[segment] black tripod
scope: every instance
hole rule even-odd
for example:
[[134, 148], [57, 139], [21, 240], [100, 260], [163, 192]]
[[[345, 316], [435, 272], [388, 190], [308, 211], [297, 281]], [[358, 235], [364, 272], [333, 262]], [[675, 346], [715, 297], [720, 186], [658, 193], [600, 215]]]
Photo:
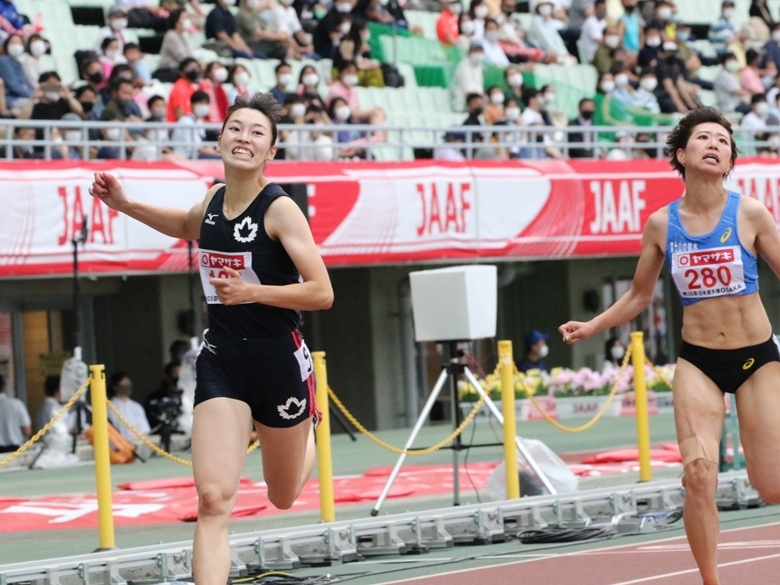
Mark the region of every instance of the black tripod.
[[[413, 443], [426, 420], [444, 385], [448, 380], [452, 395], [453, 408], [457, 408], [457, 381], [460, 376], [464, 376], [467, 380], [485, 400], [485, 404], [499, 423], [503, 426], [504, 419], [501, 412], [490, 398], [465, 364], [461, 363], [457, 353], [457, 342], [448, 340], [445, 344], [449, 351], [449, 359], [442, 367], [441, 373], [422, 410], [398, 460], [371, 513], [372, 517], [377, 515], [393, 484]], [[557, 492], [539, 466], [519, 439], [515, 437], [515, 445], [525, 460], [551, 494], [555, 495]], [[459, 451], [463, 448], [459, 435], [453, 442], [454, 490], [454, 505], [459, 505]], [[453, 413], [453, 420], [457, 427], [459, 419], [459, 414]]]
[[[82, 219], [81, 229], [73, 235], [71, 242], [73, 249], [73, 302], [74, 324], [74, 356], [80, 357], [81, 340], [80, 329], [80, 312], [79, 308], [80, 300], [79, 273], [79, 243], [83, 246], [88, 237], [89, 231], [86, 214]], [[76, 418], [71, 452], [76, 453], [78, 437], [84, 429], [84, 423], [91, 424], [91, 410], [87, 403], [88, 391], [73, 405]]]

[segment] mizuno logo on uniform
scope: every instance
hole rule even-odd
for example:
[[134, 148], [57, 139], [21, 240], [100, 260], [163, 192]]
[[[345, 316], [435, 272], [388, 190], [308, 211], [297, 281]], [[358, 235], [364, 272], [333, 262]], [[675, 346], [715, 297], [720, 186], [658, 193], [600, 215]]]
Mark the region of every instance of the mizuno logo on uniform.
[[204, 220], [204, 223], [212, 225], [215, 225], [214, 219], [219, 214], [214, 214], [208, 213], [207, 215], [207, 219]]
[[721, 235], [720, 240], [721, 243], [725, 243], [730, 237], [732, 233], [732, 227], [731, 229], [730, 227], [725, 230], [723, 234]]
[[753, 366], [755, 362], [755, 358], [750, 358], [743, 364], [742, 369], [744, 370], [748, 370]]
[[241, 243], [249, 243], [255, 240], [258, 230], [258, 224], [253, 222], [249, 216], [248, 216], [234, 226], [234, 236], [235, 240]]

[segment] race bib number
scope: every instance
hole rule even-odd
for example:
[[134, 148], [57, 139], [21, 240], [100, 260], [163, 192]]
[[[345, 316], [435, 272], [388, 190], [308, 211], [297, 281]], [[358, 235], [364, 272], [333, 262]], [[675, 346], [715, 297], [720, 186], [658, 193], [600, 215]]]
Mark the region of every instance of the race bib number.
[[299, 365], [301, 377], [301, 381], [305, 381], [313, 372], [313, 365], [311, 356], [308, 348], [303, 341], [301, 345], [294, 353], [296, 359]]
[[199, 253], [199, 260], [200, 274], [205, 297], [208, 304], [221, 304], [216, 293], [216, 288], [209, 282], [213, 278], [227, 278], [228, 274], [225, 269], [229, 267], [237, 271], [245, 282], [252, 284], [260, 284], [260, 280], [252, 268], [252, 252], [246, 252], [231, 253], [227, 252], [218, 252], [201, 249]]
[[688, 299], [699, 299], [729, 295], [741, 292], [746, 288], [742, 258], [742, 249], [738, 246], [725, 247], [700, 251], [677, 252], [672, 255], [672, 275], [681, 297]]

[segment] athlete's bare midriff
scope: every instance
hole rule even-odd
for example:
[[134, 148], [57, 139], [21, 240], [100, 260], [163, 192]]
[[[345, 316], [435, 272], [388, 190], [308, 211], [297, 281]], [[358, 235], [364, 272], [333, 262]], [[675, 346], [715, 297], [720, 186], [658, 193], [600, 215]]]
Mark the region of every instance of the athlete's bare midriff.
[[772, 328], [758, 292], [746, 295], [727, 296], [704, 300], [684, 307], [682, 337], [687, 343], [714, 349], [732, 349], [755, 345], [765, 342], [772, 335]]

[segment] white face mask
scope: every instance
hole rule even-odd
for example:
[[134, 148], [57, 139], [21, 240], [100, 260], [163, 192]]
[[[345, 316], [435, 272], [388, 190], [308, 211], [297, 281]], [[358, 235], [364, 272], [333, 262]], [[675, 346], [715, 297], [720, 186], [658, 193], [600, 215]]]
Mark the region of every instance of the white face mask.
[[519, 107], [509, 107], [505, 109], [505, 117], [507, 121], [513, 121], [520, 117], [521, 112]]
[[107, 140], [112, 141], [119, 141], [122, 135], [121, 128], [108, 128], [105, 134]]
[[543, 4], [538, 8], [538, 12], [541, 16], [545, 17], [549, 17], [553, 13], [553, 9], [552, 5], [548, 4]]
[[23, 44], [14, 44], [7, 46], [8, 54], [12, 57], [17, 58], [25, 52]]
[[108, 50], [106, 51], [105, 52], [105, 57], [110, 60], [113, 61], [115, 60], [118, 53], [118, 51], [116, 50]]
[[126, 29], [129, 21], [125, 18], [118, 18], [111, 21], [111, 26], [113, 30], [121, 30]]
[[610, 351], [612, 358], [616, 360], [619, 360], [623, 358], [625, 354], [625, 349], [619, 345], [611, 347]]
[[512, 74], [507, 77], [507, 82], [509, 86], [514, 87], [521, 87], [523, 84], [523, 78], [521, 74]]
[[461, 23], [461, 30], [463, 34], [468, 35], [472, 35], [474, 32], [474, 23], [471, 21], [465, 21]]
[[780, 43], [780, 30], [777, 30], [772, 32], [772, 39], [776, 42]]
[[239, 86], [244, 87], [248, 84], [250, 77], [248, 73], [244, 72], [239, 72], [234, 74], [234, 79], [235, 85]]
[[769, 104], [765, 102], [759, 102], [755, 107], [756, 114], [762, 118], [768, 114], [769, 110]]
[[545, 358], [549, 353], [549, 347], [545, 344], [538, 350], [538, 354], [540, 358]]
[[292, 118], [300, 118], [304, 116], [306, 111], [306, 105], [301, 103], [296, 103], [291, 106], [290, 113]]
[[212, 75], [217, 82], [222, 83], [226, 81], [228, 76], [228, 72], [227, 69], [220, 67], [212, 71]]
[[732, 19], [736, 10], [733, 8], [728, 8], [723, 10], [722, 14], [723, 16], [727, 21]]
[[731, 72], [735, 72], [739, 70], [740, 68], [738, 61], [734, 59], [727, 61], [725, 65], [725, 66], [727, 70]]
[[616, 87], [622, 88], [626, 87], [629, 83], [629, 79], [627, 74], [621, 73], [622, 74], [617, 74], [615, 77], [615, 81]]
[[544, 94], [544, 103], [547, 104], [551, 104], [555, 102], [556, 98], [556, 94], [551, 92], [549, 92]]
[[308, 73], [303, 76], [302, 80], [304, 85], [308, 87], [312, 87], [316, 86], [319, 82], [319, 78], [318, 74], [314, 73]]
[[349, 22], [345, 22], [340, 25], [339, 29], [342, 34], [348, 34], [351, 28], [351, 23]]
[[600, 86], [601, 90], [605, 93], [609, 93], [613, 91], [615, 88], [615, 82], [610, 80], [606, 81], [603, 81]]
[[484, 61], [484, 57], [485, 57], [483, 52], [474, 52], [469, 55], [469, 58], [472, 63], [476, 65], [476, 64], [480, 64]]
[[499, 39], [499, 34], [500, 34], [498, 30], [493, 30], [485, 32], [485, 38], [490, 41], [493, 42], [497, 42]]
[[490, 102], [496, 105], [500, 105], [504, 103], [504, 98], [503, 94], [499, 93], [495, 93], [490, 95]]
[[348, 87], [353, 87], [357, 85], [359, 80], [358, 76], [353, 74], [343, 75], [342, 79], [343, 83]]
[[645, 90], [651, 92], [657, 87], [657, 78], [647, 77], [640, 80], [640, 86]]
[[667, 21], [671, 18], [672, 14], [672, 9], [668, 7], [664, 6], [657, 11], [657, 15], [659, 19], [663, 21]]
[[459, 15], [462, 11], [462, 7], [461, 4], [456, 2], [457, 3], [452, 3], [448, 5], [449, 10], [451, 14], [455, 15]]
[[292, 73], [284, 73], [279, 75], [278, 80], [278, 81], [281, 86], [286, 88], [293, 81], [293, 77]]
[[42, 40], [34, 40], [30, 45], [30, 51], [33, 56], [37, 57], [43, 55], [46, 51], [46, 43]]
[[620, 37], [617, 35], [606, 35], [604, 39], [605, 45], [613, 49], [617, 47], [620, 43]]
[[352, 10], [352, 6], [350, 2], [340, 2], [336, 4], [336, 8], [338, 12], [343, 13], [348, 13]]
[[189, 31], [192, 27], [192, 21], [189, 19], [185, 19], [182, 23], [183, 30], [185, 31]]
[[69, 130], [64, 133], [65, 140], [69, 142], [74, 142], [78, 141], [82, 139], [82, 135], [81, 131], [77, 130]]
[[342, 122], [348, 120], [351, 114], [351, 111], [348, 105], [342, 105], [335, 108], [334, 112], [336, 119]]
[[483, 19], [487, 17], [489, 12], [489, 8], [483, 5], [479, 5], [474, 8], [474, 13], [476, 18]]
[[193, 106], [193, 113], [197, 119], [202, 119], [209, 115], [210, 109], [210, 104], [197, 104]]
[[53, 102], [57, 102], [59, 101], [61, 97], [60, 93], [56, 92], [45, 92], [45, 97], [49, 100]]
[[660, 46], [661, 42], [661, 38], [657, 36], [649, 36], [646, 38], [646, 42], [647, 46], [652, 47], [652, 48]]

